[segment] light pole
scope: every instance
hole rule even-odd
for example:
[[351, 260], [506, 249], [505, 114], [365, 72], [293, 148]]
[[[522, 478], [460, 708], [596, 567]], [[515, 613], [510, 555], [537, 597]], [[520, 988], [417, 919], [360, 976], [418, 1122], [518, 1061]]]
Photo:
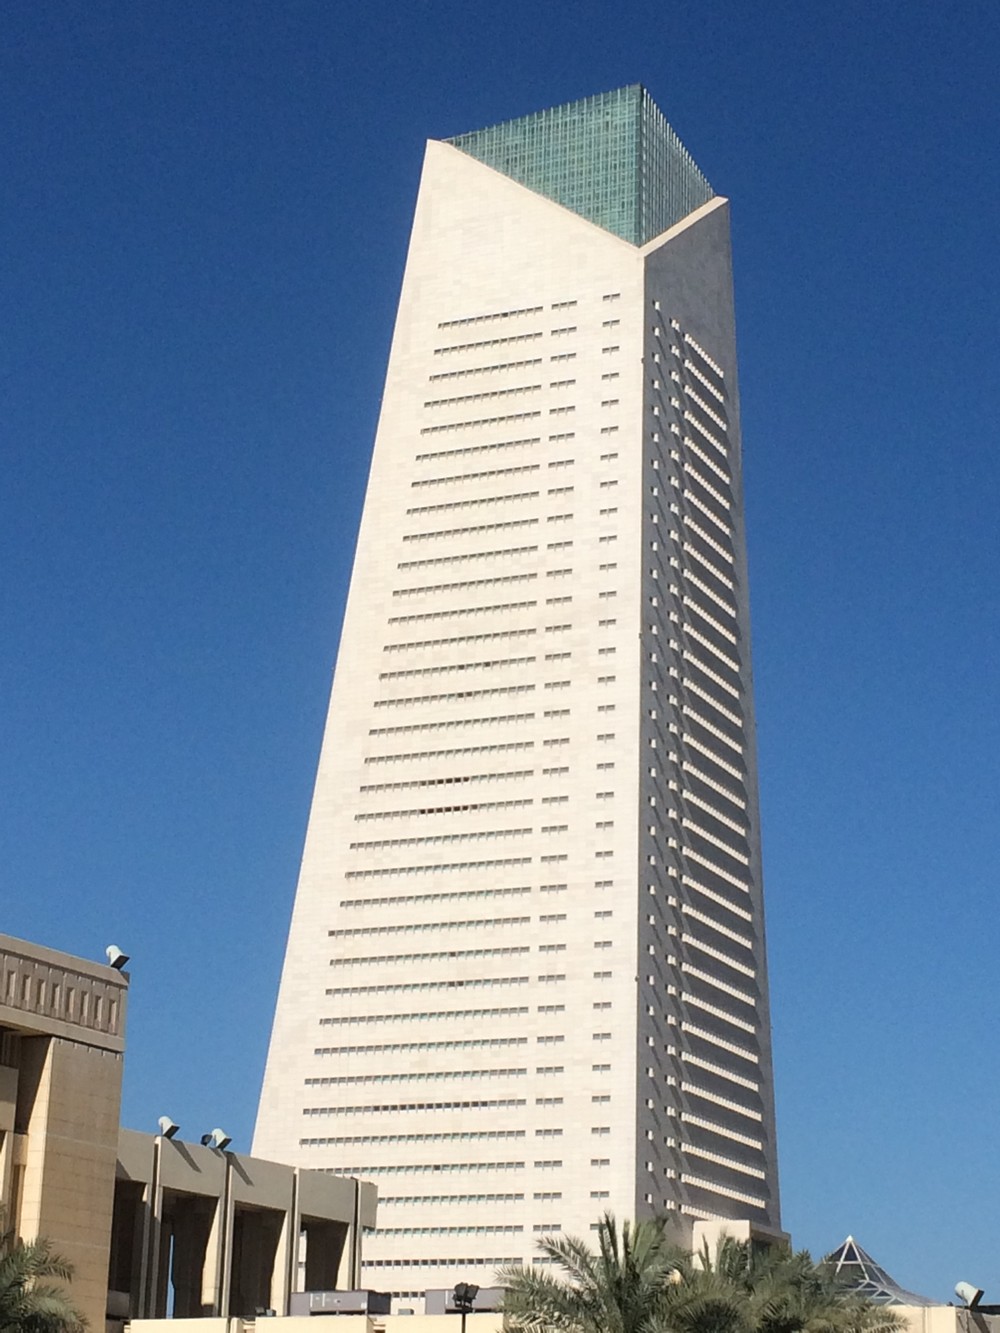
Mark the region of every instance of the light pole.
[[461, 1333], [466, 1333], [466, 1322], [467, 1314], [473, 1309], [479, 1290], [478, 1285], [463, 1282], [458, 1284], [454, 1287], [453, 1296], [455, 1306], [461, 1315]]

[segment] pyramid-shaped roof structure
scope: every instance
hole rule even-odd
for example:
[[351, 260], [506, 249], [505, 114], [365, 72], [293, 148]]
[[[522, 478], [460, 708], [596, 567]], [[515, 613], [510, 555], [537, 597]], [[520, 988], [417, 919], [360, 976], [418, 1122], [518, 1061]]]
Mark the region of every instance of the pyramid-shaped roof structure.
[[940, 1303], [902, 1288], [850, 1235], [838, 1247], [825, 1257], [824, 1263], [830, 1267], [845, 1285], [858, 1294], [880, 1305], [932, 1306]]
[[645, 244], [712, 198], [713, 189], [643, 86], [634, 84], [445, 140], [450, 144], [522, 184], [635, 245]]

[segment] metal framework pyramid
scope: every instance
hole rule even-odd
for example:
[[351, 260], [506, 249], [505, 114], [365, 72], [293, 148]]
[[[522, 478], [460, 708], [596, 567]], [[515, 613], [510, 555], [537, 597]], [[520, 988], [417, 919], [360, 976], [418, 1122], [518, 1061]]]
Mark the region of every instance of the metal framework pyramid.
[[825, 1257], [824, 1261], [849, 1288], [877, 1304], [886, 1305], [902, 1305], [926, 1307], [939, 1303], [904, 1289], [849, 1235], [842, 1244]]
[[714, 197], [712, 188], [643, 86], [636, 84], [448, 139], [449, 143], [540, 194], [568, 208], [632, 244], [643, 245]]

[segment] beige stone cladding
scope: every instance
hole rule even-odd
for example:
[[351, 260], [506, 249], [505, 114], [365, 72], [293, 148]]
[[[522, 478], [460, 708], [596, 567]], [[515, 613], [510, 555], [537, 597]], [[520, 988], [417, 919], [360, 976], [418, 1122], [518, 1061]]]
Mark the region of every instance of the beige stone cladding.
[[643, 957], [640, 1027], [661, 1057], [650, 1080], [654, 1094], [637, 1097], [657, 1188], [644, 1196], [656, 1209], [677, 1210], [688, 1220], [740, 1217], [776, 1235], [780, 1224], [761, 861], [739, 412], [727, 201], [716, 197], [645, 248], [645, 499], [643, 511], [643, 697], [640, 951]]
[[0, 1199], [9, 1223], [23, 1237], [47, 1236], [75, 1268], [71, 1297], [95, 1328], [104, 1324], [124, 1041], [126, 979], [113, 969], [0, 935]]
[[[586, 1235], [606, 1208], [625, 1218], [670, 1210], [687, 1228], [697, 1217], [750, 1215], [758, 1225], [778, 1226], [759, 873], [742, 519], [720, 528], [741, 506], [725, 201], [714, 200], [650, 246], [631, 245], [442, 142], [427, 149], [254, 1141], [255, 1152], [376, 1181], [380, 1224], [366, 1245], [363, 1284], [418, 1305], [424, 1289], [466, 1280], [489, 1286], [498, 1263], [530, 1261], [538, 1235], [558, 1231]], [[701, 439], [715, 415], [716, 447]]]

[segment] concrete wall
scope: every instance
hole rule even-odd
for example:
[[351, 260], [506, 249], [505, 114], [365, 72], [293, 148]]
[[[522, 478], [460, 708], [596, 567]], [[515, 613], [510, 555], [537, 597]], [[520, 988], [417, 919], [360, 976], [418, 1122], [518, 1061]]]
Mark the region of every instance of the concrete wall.
[[[383, 1315], [371, 1317], [365, 1316], [338, 1315], [329, 1316], [263, 1318], [249, 1324], [242, 1320], [205, 1319], [133, 1320], [126, 1333], [245, 1333], [245, 1329], [255, 1327], [259, 1333], [460, 1333], [461, 1319], [455, 1315], [424, 1316]], [[498, 1314], [473, 1314], [466, 1319], [466, 1333], [502, 1333], [502, 1316]], [[950, 1333], [950, 1330], [934, 1329], [924, 1333]]]
[[71, 1297], [95, 1329], [104, 1324], [121, 1085], [127, 978], [111, 968], [0, 935], [0, 1202], [17, 1233], [28, 1239], [44, 1235], [74, 1267]]
[[907, 1333], [1000, 1333], [1000, 1315], [971, 1310], [961, 1306], [943, 1305], [926, 1307], [906, 1306], [894, 1306], [892, 1310], [906, 1320]]
[[115, 1243], [112, 1254], [112, 1286], [135, 1319], [159, 1319], [171, 1308], [179, 1318], [225, 1316], [250, 1317], [261, 1308], [286, 1314], [292, 1290], [344, 1290], [358, 1287], [362, 1230], [375, 1222], [376, 1190], [371, 1184], [316, 1173], [195, 1143], [121, 1130], [118, 1153]]

